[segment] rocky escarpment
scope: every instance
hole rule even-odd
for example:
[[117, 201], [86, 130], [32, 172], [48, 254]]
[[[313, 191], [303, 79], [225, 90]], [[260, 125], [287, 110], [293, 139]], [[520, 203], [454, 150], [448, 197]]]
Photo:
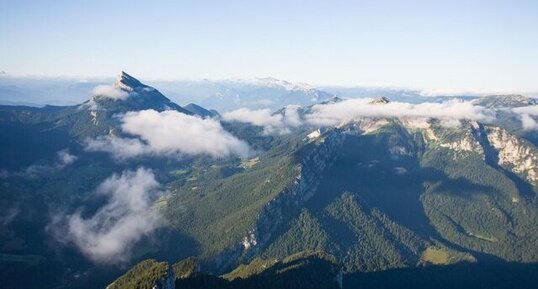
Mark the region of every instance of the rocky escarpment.
[[479, 137], [480, 124], [476, 122], [472, 122], [469, 129], [464, 128], [460, 138], [449, 142], [440, 142], [439, 146], [450, 149], [454, 151], [459, 153], [466, 152], [473, 152], [478, 154], [482, 156], [485, 154], [483, 145], [480, 142]]
[[461, 126], [456, 128], [433, 125], [429, 122], [416, 120], [412, 121], [407, 120], [402, 122], [403, 126], [410, 132], [417, 131], [421, 133], [425, 142], [435, 147], [448, 149], [454, 152], [454, 159], [462, 158], [466, 157], [469, 153], [475, 153], [484, 156], [484, 150], [477, 136], [477, 131], [480, 125], [478, 122], [465, 122], [461, 124]]
[[319, 176], [323, 175], [322, 172], [330, 167], [336, 157], [338, 150], [347, 135], [343, 133], [338, 129], [327, 132], [316, 140], [316, 147], [306, 156], [302, 160], [300, 164], [300, 171], [293, 182], [263, 207], [258, 216], [256, 226], [236, 245], [217, 258], [217, 266], [220, 268], [226, 268], [233, 264], [241, 254], [248, 259], [253, 256], [267, 245], [273, 234], [285, 221], [299, 213], [302, 205], [313, 196], [320, 182]]
[[440, 147], [449, 149], [457, 153], [454, 157], [465, 157], [465, 152], [480, 154], [484, 159], [488, 158], [489, 164], [511, 172], [523, 179], [531, 184], [537, 184], [538, 180], [538, 149], [528, 142], [512, 134], [505, 129], [494, 126], [489, 126], [476, 122], [470, 122], [468, 128], [464, 126], [460, 128], [457, 134], [449, 137], [436, 135], [431, 128], [425, 129], [427, 139]]
[[497, 127], [489, 127], [487, 130], [487, 137], [490, 143], [498, 152], [498, 165], [513, 172], [521, 177], [531, 183], [538, 184], [538, 150], [530, 144], [511, 134], [507, 130]]
[[299, 174], [293, 184], [286, 189], [264, 207], [259, 215], [257, 225], [253, 233], [255, 240], [257, 247], [263, 247], [271, 237], [272, 233], [285, 220], [287, 215], [294, 214], [299, 207], [312, 197], [318, 186], [322, 172], [330, 167], [336, 156], [338, 147], [344, 142], [345, 135], [336, 130], [327, 133], [323, 138], [318, 146], [307, 156], [300, 162], [301, 169]]

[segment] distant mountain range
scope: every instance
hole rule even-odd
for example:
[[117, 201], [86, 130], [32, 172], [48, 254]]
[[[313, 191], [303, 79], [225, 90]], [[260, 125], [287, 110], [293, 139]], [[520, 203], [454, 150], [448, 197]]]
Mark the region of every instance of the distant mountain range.
[[[538, 148], [536, 100], [516, 94], [478, 98], [427, 98], [431, 102], [415, 101], [391, 94], [378, 98], [356, 99], [335, 96], [312, 87], [271, 79], [183, 85], [177, 99], [189, 88], [201, 94], [181, 98], [184, 107], [123, 71], [113, 83], [94, 86], [85, 101], [69, 106], [0, 106], [0, 246], [0, 278], [6, 287], [31, 288], [120, 288], [316, 288], [402, 287], [431, 288], [431, 284], [473, 284], [477, 288], [529, 288], [538, 281], [535, 273], [538, 254]], [[505, 278], [492, 279], [492, 272], [506, 272]], [[379, 282], [389, 277], [400, 282]]]
[[[332, 95], [305, 84], [293, 84], [287, 81], [270, 78], [248, 80], [198, 81], [153, 81], [156, 85], [162, 88], [165, 93], [178, 102], [185, 104], [192, 102], [223, 111], [229, 110], [241, 107], [260, 108], [265, 108], [269, 107], [275, 109], [282, 107], [288, 104], [308, 104], [323, 100]], [[101, 79], [80, 81], [73, 79], [21, 78], [2, 76], [0, 80], [0, 103], [11, 105], [24, 105], [41, 106], [46, 104], [69, 105], [78, 103], [83, 101], [95, 86], [106, 84], [110, 79]]]
[[[260, 78], [256, 79], [206, 80], [191, 81], [187, 80], [167, 81], [152, 80], [153, 85], [160, 88], [162, 92], [175, 102], [183, 105], [194, 103], [223, 112], [243, 107], [254, 108], [268, 108], [275, 110], [290, 104], [307, 105], [323, 101], [333, 96], [345, 98], [374, 98], [385, 96], [392, 100], [413, 103], [428, 102], [438, 102], [456, 98], [466, 100], [471, 100], [477, 98], [477, 94], [450, 95], [446, 96], [429, 94], [426, 96], [418, 90], [398, 88], [368, 87], [350, 87], [328, 86], [317, 87], [306, 84], [298, 84], [272, 78]], [[108, 83], [113, 80], [107, 78], [95, 79], [41, 78], [13, 77], [6, 75], [0, 75], [0, 104], [9, 105], [19, 105], [42, 106], [47, 104], [64, 105], [73, 105], [84, 101], [95, 86]]]

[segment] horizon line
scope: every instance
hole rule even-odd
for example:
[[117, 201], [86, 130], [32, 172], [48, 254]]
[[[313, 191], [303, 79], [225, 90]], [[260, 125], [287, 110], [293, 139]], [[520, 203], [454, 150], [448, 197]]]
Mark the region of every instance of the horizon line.
[[[534, 98], [538, 98], [538, 88], [529, 90], [513, 89], [499, 89], [495, 90], [479, 88], [450, 88], [428, 87], [419, 87], [405, 86], [353, 84], [319, 84], [308, 82], [298, 82], [272, 76], [252, 77], [208, 78], [168, 77], [147, 77], [134, 75], [134, 77], [146, 81], [169, 82], [246, 82], [255, 80], [272, 79], [280, 81], [285, 81], [297, 85], [308, 85], [315, 89], [329, 88], [344, 89], [383, 89], [397, 91], [407, 91], [417, 93], [417, 95], [426, 97], [447, 96], [474, 96], [478, 97], [482, 96], [501, 95], [521, 95]], [[39, 74], [12, 74], [4, 71], [0, 71], [0, 79], [16, 79], [59, 80], [71, 80], [79, 82], [102, 81], [107, 81], [112, 80], [124, 70], [120, 70], [120, 72], [113, 75], [106, 76], [102, 75], [83, 75]]]

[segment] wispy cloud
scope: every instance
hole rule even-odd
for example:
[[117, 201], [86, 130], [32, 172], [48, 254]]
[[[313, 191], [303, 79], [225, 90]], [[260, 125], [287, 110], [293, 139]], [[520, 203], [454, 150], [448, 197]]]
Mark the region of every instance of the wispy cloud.
[[95, 192], [96, 195], [104, 196], [108, 199], [106, 204], [99, 208], [96, 213], [89, 217], [82, 216], [82, 209], [69, 216], [61, 215], [55, 217], [49, 228], [60, 241], [72, 243], [86, 256], [91, 260], [98, 263], [115, 264], [129, 260], [132, 247], [143, 237], [151, 234], [159, 225], [159, 216], [157, 211], [152, 208], [153, 201], [161, 195], [160, 185], [156, 180], [152, 171], [144, 168], [140, 168], [135, 171], [125, 171], [120, 175], [115, 174], [102, 182]]
[[126, 99], [129, 95], [128, 93], [124, 91], [119, 88], [112, 85], [97, 85], [92, 91], [92, 96], [95, 97], [104, 97], [118, 100], [122, 100]]
[[63, 169], [76, 161], [78, 157], [70, 153], [68, 149], [64, 149], [56, 152], [56, 157], [53, 163], [49, 163], [41, 164], [33, 164], [25, 168], [20, 171], [14, 172], [10, 172], [6, 170], [2, 170], [0, 174], [0, 178], [7, 178], [11, 176], [21, 177], [26, 178], [32, 179], [36, 178], [56, 172]]
[[10, 225], [13, 220], [20, 214], [21, 210], [18, 205], [19, 204], [14, 204], [9, 208], [0, 213], [0, 226], [1, 228], [5, 228]]
[[522, 123], [522, 126], [524, 130], [538, 130], [538, 122], [532, 117], [534, 117], [538, 116], [538, 105], [531, 105], [533, 106], [528, 106], [513, 108], [512, 111], [517, 114], [518, 114]]
[[149, 146], [137, 138], [125, 138], [113, 136], [104, 136], [91, 139], [87, 139], [85, 142], [85, 149], [89, 151], [99, 151], [108, 152], [112, 154], [114, 158], [122, 160], [131, 158], [143, 155], [151, 154], [152, 152]]
[[122, 131], [138, 138], [105, 137], [87, 140], [86, 148], [91, 151], [105, 151], [113, 153], [118, 158], [129, 158], [141, 155], [208, 155], [215, 158], [236, 155], [243, 157], [248, 155], [249, 151], [248, 145], [223, 129], [219, 121], [212, 119], [204, 119], [174, 111], [158, 112], [154, 110], [146, 110], [142, 111], [129, 112], [122, 116]]
[[65, 150], [58, 151], [57, 154], [57, 160], [56, 167], [59, 169], [61, 169], [73, 163], [77, 160], [77, 157], [76, 156], [71, 154], [68, 149], [63, 149]]

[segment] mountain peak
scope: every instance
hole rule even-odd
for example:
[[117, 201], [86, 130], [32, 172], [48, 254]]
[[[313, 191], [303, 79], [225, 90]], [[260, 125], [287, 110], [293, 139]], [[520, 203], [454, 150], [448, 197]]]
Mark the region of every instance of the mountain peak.
[[518, 107], [525, 106], [534, 105], [538, 104], [537, 100], [533, 98], [521, 95], [515, 94], [509, 94], [505, 95], [491, 95], [478, 98], [473, 101], [474, 104], [484, 106], [489, 108], [508, 107]]
[[279, 79], [272, 77], [262, 77], [264, 78], [244, 79], [232, 79], [228, 81], [237, 83], [264, 87], [281, 88], [290, 91], [305, 91], [314, 90], [315, 88], [314, 86], [304, 83], [293, 83], [285, 80]]
[[[90, 101], [109, 111], [114, 113], [118, 112], [137, 111], [151, 109], [158, 111], [171, 110], [175, 110], [182, 113], [190, 115], [194, 114], [173, 102], [155, 88], [144, 84], [132, 76], [123, 71], [121, 71], [113, 85], [114, 89], [110, 89], [110, 86], [104, 86], [104, 92], [95, 94]], [[123, 101], [115, 101], [120, 99]], [[95, 110], [91, 106], [90, 109]]]
[[139, 87], [144, 86], [140, 81], [123, 71], [121, 71], [121, 72], [117, 77], [114, 86], [128, 92], [132, 92], [134, 90]]
[[387, 98], [385, 97], [381, 97], [377, 99], [371, 101], [370, 104], [386, 104], [390, 102], [391, 101]]
[[344, 100], [344, 99], [341, 98], [337, 96], [334, 96], [320, 103], [321, 104], [325, 105], [326, 104], [332, 104], [340, 102]]

